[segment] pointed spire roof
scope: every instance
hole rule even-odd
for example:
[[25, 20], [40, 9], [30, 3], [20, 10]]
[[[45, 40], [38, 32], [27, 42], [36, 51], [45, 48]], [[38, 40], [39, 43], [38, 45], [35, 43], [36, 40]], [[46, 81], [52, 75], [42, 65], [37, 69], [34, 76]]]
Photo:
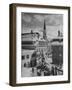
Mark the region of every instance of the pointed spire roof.
[[44, 21], [44, 30], [46, 30], [45, 19]]
[[44, 23], [43, 34], [43, 39], [44, 39], [48, 38], [46, 36], [46, 26], [45, 21], [44, 19]]

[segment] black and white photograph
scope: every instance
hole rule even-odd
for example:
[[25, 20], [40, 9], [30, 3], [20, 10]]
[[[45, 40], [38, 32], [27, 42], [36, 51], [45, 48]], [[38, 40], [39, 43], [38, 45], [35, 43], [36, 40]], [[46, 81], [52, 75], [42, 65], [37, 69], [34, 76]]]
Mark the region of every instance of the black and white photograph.
[[10, 54], [10, 83], [12, 86], [16, 86], [25, 85], [23, 86], [30, 85], [37, 85], [52, 84], [69, 83], [70, 81], [70, 7], [60, 6], [39, 5], [26, 4], [11, 4], [10, 9], [10, 30], [11, 39], [10, 46], [11, 51]]
[[63, 14], [53, 14], [51, 13], [47, 14], [27, 13], [21, 12], [21, 77], [32, 77], [49, 76], [47, 77], [52, 76], [56, 76], [63, 75]]

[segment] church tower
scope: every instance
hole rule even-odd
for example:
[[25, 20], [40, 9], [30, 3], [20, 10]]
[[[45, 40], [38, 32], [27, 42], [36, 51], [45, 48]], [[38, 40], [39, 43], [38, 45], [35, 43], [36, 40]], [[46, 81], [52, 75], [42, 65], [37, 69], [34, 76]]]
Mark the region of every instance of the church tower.
[[46, 28], [45, 21], [44, 19], [44, 23], [43, 34], [43, 39], [46, 40], [47, 39], [46, 32]]

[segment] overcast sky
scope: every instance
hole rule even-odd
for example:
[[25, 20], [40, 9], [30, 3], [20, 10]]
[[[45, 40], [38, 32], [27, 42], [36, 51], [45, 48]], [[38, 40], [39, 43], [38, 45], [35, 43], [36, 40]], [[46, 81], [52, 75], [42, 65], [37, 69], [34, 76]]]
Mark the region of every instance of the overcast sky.
[[62, 33], [63, 31], [63, 15], [61, 14], [45, 14], [47, 15], [43, 14], [39, 14], [29, 13], [23, 13], [22, 11], [21, 16], [21, 21], [22, 29], [22, 33], [29, 32], [32, 30], [35, 32], [39, 31], [37, 32], [42, 33], [44, 25], [44, 21], [45, 19], [46, 28], [46, 32], [48, 37], [52, 37], [57, 36], [57, 32], [59, 29]]

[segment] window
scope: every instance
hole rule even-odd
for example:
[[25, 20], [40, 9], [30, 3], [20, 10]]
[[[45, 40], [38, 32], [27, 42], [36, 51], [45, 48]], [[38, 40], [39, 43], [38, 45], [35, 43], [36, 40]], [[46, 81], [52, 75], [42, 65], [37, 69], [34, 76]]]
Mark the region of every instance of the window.
[[59, 48], [60, 52], [62, 49], [62, 47], [60, 45]]
[[27, 55], [26, 58], [29, 59], [29, 55]]
[[25, 58], [25, 56], [22, 56], [22, 60], [26, 59]]

